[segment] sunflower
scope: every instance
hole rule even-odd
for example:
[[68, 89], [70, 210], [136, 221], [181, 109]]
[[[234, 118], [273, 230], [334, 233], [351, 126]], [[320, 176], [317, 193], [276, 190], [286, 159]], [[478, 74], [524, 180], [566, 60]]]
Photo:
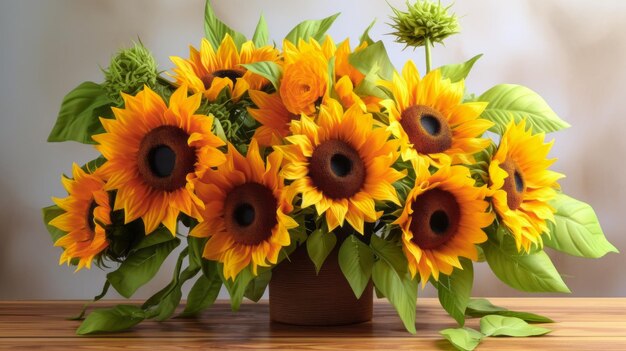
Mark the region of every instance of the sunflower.
[[225, 161], [224, 154], [216, 148], [224, 143], [211, 132], [213, 117], [194, 114], [202, 101], [199, 94], [187, 97], [187, 86], [182, 86], [175, 91], [167, 106], [161, 97], [147, 87], [135, 96], [122, 94], [125, 104], [125, 109], [113, 109], [115, 119], [100, 118], [106, 133], [93, 136], [95, 141], [99, 143], [96, 147], [108, 161], [98, 170], [107, 179], [106, 190], [118, 190], [114, 210], [125, 209], [125, 224], [141, 217], [145, 226], [146, 233], [152, 233], [162, 222], [175, 236], [178, 214], [182, 212], [194, 218], [201, 218], [199, 210], [204, 207], [203, 203], [194, 193], [194, 179], [201, 177], [208, 169]]
[[250, 90], [249, 93], [250, 98], [257, 108], [248, 108], [248, 111], [253, 118], [261, 124], [255, 131], [254, 138], [263, 146], [268, 146], [280, 144], [283, 138], [289, 134], [289, 126], [292, 119], [299, 117], [287, 110], [281, 98], [279, 93], [268, 93], [261, 91]]
[[564, 175], [548, 170], [548, 167], [554, 163], [556, 159], [546, 159], [553, 142], [544, 143], [544, 133], [533, 135], [531, 130], [526, 130], [526, 123], [523, 119], [518, 125], [511, 121], [501, 139], [500, 144], [489, 166], [489, 177], [493, 203], [496, 211], [504, 224], [508, 228], [515, 239], [518, 250], [529, 252], [533, 244], [539, 247], [543, 244], [541, 234], [548, 231], [546, 220], [554, 221], [553, 208], [547, 203], [556, 196], [556, 191], [559, 187], [557, 181]]
[[356, 105], [344, 112], [340, 102], [329, 98], [321, 107], [317, 123], [305, 115], [299, 120], [292, 121], [291, 130], [293, 135], [287, 137], [286, 141], [291, 144], [274, 147], [283, 153], [287, 161], [282, 171], [286, 179], [295, 180], [289, 187], [288, 197], [292, 198], [297, 194], [302, 194], [302, 208], [314, 205], [319, 216], [325, 213], [326, 221], [330, 230], [343, 225], [345, 220], [358, 232], [363, 233], [364, 221], [375, 222], [380, 215], [375, 211], [375, 200], [390, 201], [399, 205], [397, 194], [392, 184], [405, 176], [391, 167], [399, 155], [397, 140], [389, 140], [390, 133], [384, 128], [375, 128], [372, 115], [364, 112]]
[[204, 220], [191, 230], [190, 235], [209, 238], [204, 248], [203, 257], [224, 263], [224, 277], [234, 279], [243, 269], [251, 264], [253, 274], [257, 274], [258, 266], [265, 267], [276, 263], [281, 248], [290, 244], [290, 238], [288, 230], [297, 227], [298, 223], [288, 215], [292, 209], [291, 204], [285, 201], [283, 180], [278, 173], [283, 158], [279, 152], [269, 154], [266, 165], [260, 155], [257, 141], [253, 138], [245, 158], [231, 144], [226, 155], [227, 161], [214, 171], [207, 172], [197, 187], [198, 193], [207, 205], [202, 212]]
[[481, 102], [462, 103], [464, 91], [464, 81], [453, 83], [448, 79], [443, 79], [439, 70], [430, 71], [422, 80], [412, 60], [404, 66], [401, 76], [395, 73], [391, 82], [380, 82], [392, 92], [394, 98], [380, 102], [389, 111], [390, 131], [401, 140], [402, 154], [403, 159], [410, 159], [415, 157], [417, 153], [429, 156], [435, 164], [448, 163], [472, 163], [471, 155], [487, 147], [491, 141], [479, 137], [494, 123], [478, 118], [488, 104]]
[[423, 286], [431, 275], [438, 281], [440, 273], [450, 275], [455, 267], [462, 269], [459, 257], [465, 257], [476, 261], [478, 255], [475, 245], [486, 241], [487, 237], [482, 228], [489, 226], [493, 220], [493, 213], [487, 213], [488, 203], [484, 199], [487, 189], [474, 187], [474, 181], [470, 176], [469, 169], [463, 166], [454, 166], [444, 165], [431, 176], [428, 170], [428, 161], [418, 157], [417, 161], [415, 186], [409, 193], [402, 214], [394, 223], [401, 227], [402, 233], [403, 250], [408, 260], [410, 273], [413, 277], [419, 272]]
[[77, 271], [85, 267], [89, 269], [94, 258], [103, 252], [109, 246], [106, 237], [105, 227], [111, 224], [110, 212], [111, 212], [109, 196], [104, 188], [105, 183], [99, 175], [84, 172], [77, 164], [73, 164], [72, 174], [73, 179], [62, 177], [62, 183], [69, 196], [65, 198], [53, 198], [54, 203], [66, 212], [52, 219], [49, 224], [68, 234], [57, 240], [53, 245], [62, 247], [64, 251], [60, 258], [60, 264], [69, 263], [73, 260], [78, 259]]
[[186, 85], [195, 93], [202, 93], [210, 101], [214, 101], [223, 89], [228, 87], [231, 97], [236, 100], [249, 89], [260, 89], [269, 83], [266, 79], [247, 70], [240, 65], [264, 61], [279, 61], [279, 51], [270, 45], [256, 48], [252, 41], [245, 42], [239, 51], [230, 35], [226, 34], [219, 47], [215, 50], [206, 38], [202, 39], [200, 51], [190, 46], [190, 59], [184, 59], [180, 57], [174, 57], [170, 58], [176, 66], [173, 70], [177, 84]]

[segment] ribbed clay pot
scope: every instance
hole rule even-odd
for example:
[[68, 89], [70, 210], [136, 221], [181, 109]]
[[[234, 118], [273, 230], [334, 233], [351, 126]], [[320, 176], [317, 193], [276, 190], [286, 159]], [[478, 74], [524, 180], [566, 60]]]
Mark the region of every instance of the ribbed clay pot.
[[339, 235], [337, 244], [333, 250], [326, 259], [319, 273], [315, 273], [315, 267], [308, 255], [305, 245], [299, 247], [289, 256], [289, 260], [285, 260], [272, 270], [272, 276], [269, 287], [270, 319], [275, 322], [297, 325], [322, 326], [329, 326], [355, 324], [372, 320], [373, 304], [373, 290], [371, 281], [359, 299], [355, 297], [354, 293], [343, 274], [338, 263], [338, 251], [342, 241], [347, 236]]

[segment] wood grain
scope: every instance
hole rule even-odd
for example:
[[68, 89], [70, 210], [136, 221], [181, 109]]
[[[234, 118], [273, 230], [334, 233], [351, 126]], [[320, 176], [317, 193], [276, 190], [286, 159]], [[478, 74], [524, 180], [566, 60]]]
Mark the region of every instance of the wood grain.
[[[75, 315], [82, 306], [82, 301], [0, 301], [0, 349], [95, 350], [236, 349], [295, 349], [328, 350], [338, 349], [353, 350], [377, 349], [412, 350], [453, 350], [439, 334], [439, 330], [455, 326], [455, 322], [442, 310], [436, 299], [423, 298], [417, 302], [417, 335], [407, 333], [392, 307], [383, 301], [375, 302], [373, 321], [357, 325], [330, 327], [298, 327], [269, 322], [269, 309], [267, 303], [243, 304], [239, 312], [231, 312], [227, 302], [221, 301], [196, 319], [173, 319], [162, 323], [147, 321], [127, 332], [86, 337], [74, 335], [79, 322], [66, 320], [67, 316]], [[545, 325], [554, 331], [544, 337], [528, 338], [488, 338], [479, 346], [479, 350], [626, 350], [626, 298], [493, 298], [492, 303], [512, 309], [538, 313], [551, 317], [558, 323]], [[478, 318], [467, 322], [468, 327], [478, 328]], [[101, 307], [117, 304], [115, 300], [96, 304]]]

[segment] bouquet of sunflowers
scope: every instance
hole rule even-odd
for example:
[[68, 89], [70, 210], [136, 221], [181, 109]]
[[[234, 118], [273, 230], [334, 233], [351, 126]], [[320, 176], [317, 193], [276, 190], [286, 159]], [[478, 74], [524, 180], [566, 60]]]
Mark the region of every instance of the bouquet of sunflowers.
[[[165, 259], [182, 243], [172, 281], [140, 306], [126, 305], [92, 311], [77, 330], [79, 334], [127, 329], [146, 319], [164, 320], [174, 315], [181, 300], [185, 281], [194, 280], [182, 316], [193, 316], [211, 306], [224, 285], [236, 310], [244, 297], [258, 301], [272, 279], [271, 268], [288, 264], [295, 250], [305, 250], [317, 272], [333, 254], [356, 299], [372, 288], [394, 306], [407, 330], [415, 334], [416, 304], [419, 287], [431, 283], [437, 290], [442, 306], [461, 326], [441, 333], [460, 349], [471, 349], [502, 324], [523, 335], [540, 335], [549, 331], [526, 322], [549, 322], [548, 318], [528, 313], [509, 311], [472, 298], [473, 263], [486, 261], [497, 277], [511, 287], [528, 292], [569, 292], [545, 251], [547, 247], [576, 256], [596, 258], [617, 251], [604, 237], [593, 208], [562, 193], [557, 182], [563, 175], [548, 169], [555, 160], [547, 158], [552, 142], [545, 142], [546, 134], [568, 127], [537, 93], [521, 85], [499, 84], [478, 96], [465, 92], [464, 81], [480, 54], [464, 63], [431, 69], [431, 47], [459, 31], [456, 17], [439, 4], [419, 0], [405, 11], [393, 9], [392, 26], [398, 42], [425, 49], [427, 73], [422, 76], [410, 60], [398, 72], [389, 61], [383, 42], [370, 39], [368, 27], [354, 48], [348, 39], [337, 43], [325, 34], [339, 14], [320, 20], [304, 21], [287, 34], [280, 49], [270, 43], [266, 22], [261, 16], [251, 41], [219, 20], [207, 1], [205, 16], [205, 38], [184, 57], [172, 57], [173, 69], [162, 75], [149, 51], [140, 43], [115, 55], [106, 71], [104, 83], [83, 82], [66, 96], [48, 141], [75, 141], [94, 145], [102, 156], [82, 166], [73, 164], [71, 177], [61, 177], [68, 197], [53, 199], [55, 205], [43, 209], [44, 220], [55, 246], [63, 248], [60, 261], [81, 269], [94, 265], [109, 270], [103, 290], [94, 300], [104, 297], [110, 286], [127, 299], [156, 275]], [[481, 332], [463, 327], [466, 317], [481, 317]]]

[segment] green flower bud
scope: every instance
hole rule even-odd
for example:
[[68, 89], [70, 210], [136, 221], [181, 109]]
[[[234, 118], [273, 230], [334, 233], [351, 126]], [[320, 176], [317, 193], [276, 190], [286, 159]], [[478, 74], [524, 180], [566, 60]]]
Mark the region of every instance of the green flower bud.
[[112, 100], [121, 104], [122, 100], [120, 93], [122, 92], [133, 95], [137, 93], [146, 85], [155, 88], [158, 74], [156, 61], [148, 49], [141, 44], [134, 43], [134, 47], [126, 49], [120, 50], [116, 56], [112, 58], [110, 65], [104, 72], [105, 76], [105, 81], [103, 85]]
[[429, 43], [442, 43], [444, 39], [451, 35], [458, 33], [460, 30], [455, 14], [448, 14], [448, 10], [452, 5], [445, 7], [439, 2], [435, 4], [427, 0], [418, 0], [412, 5], [407, 1], [408, 12], [404, 12], [392, 7], [395, 16], [390, 17], [395, 22], [390, 25], [397, 31], [390, 33], [396, 36], [396, 42], [403, 43], [407, 46], [418, 47], [425, 46]]

